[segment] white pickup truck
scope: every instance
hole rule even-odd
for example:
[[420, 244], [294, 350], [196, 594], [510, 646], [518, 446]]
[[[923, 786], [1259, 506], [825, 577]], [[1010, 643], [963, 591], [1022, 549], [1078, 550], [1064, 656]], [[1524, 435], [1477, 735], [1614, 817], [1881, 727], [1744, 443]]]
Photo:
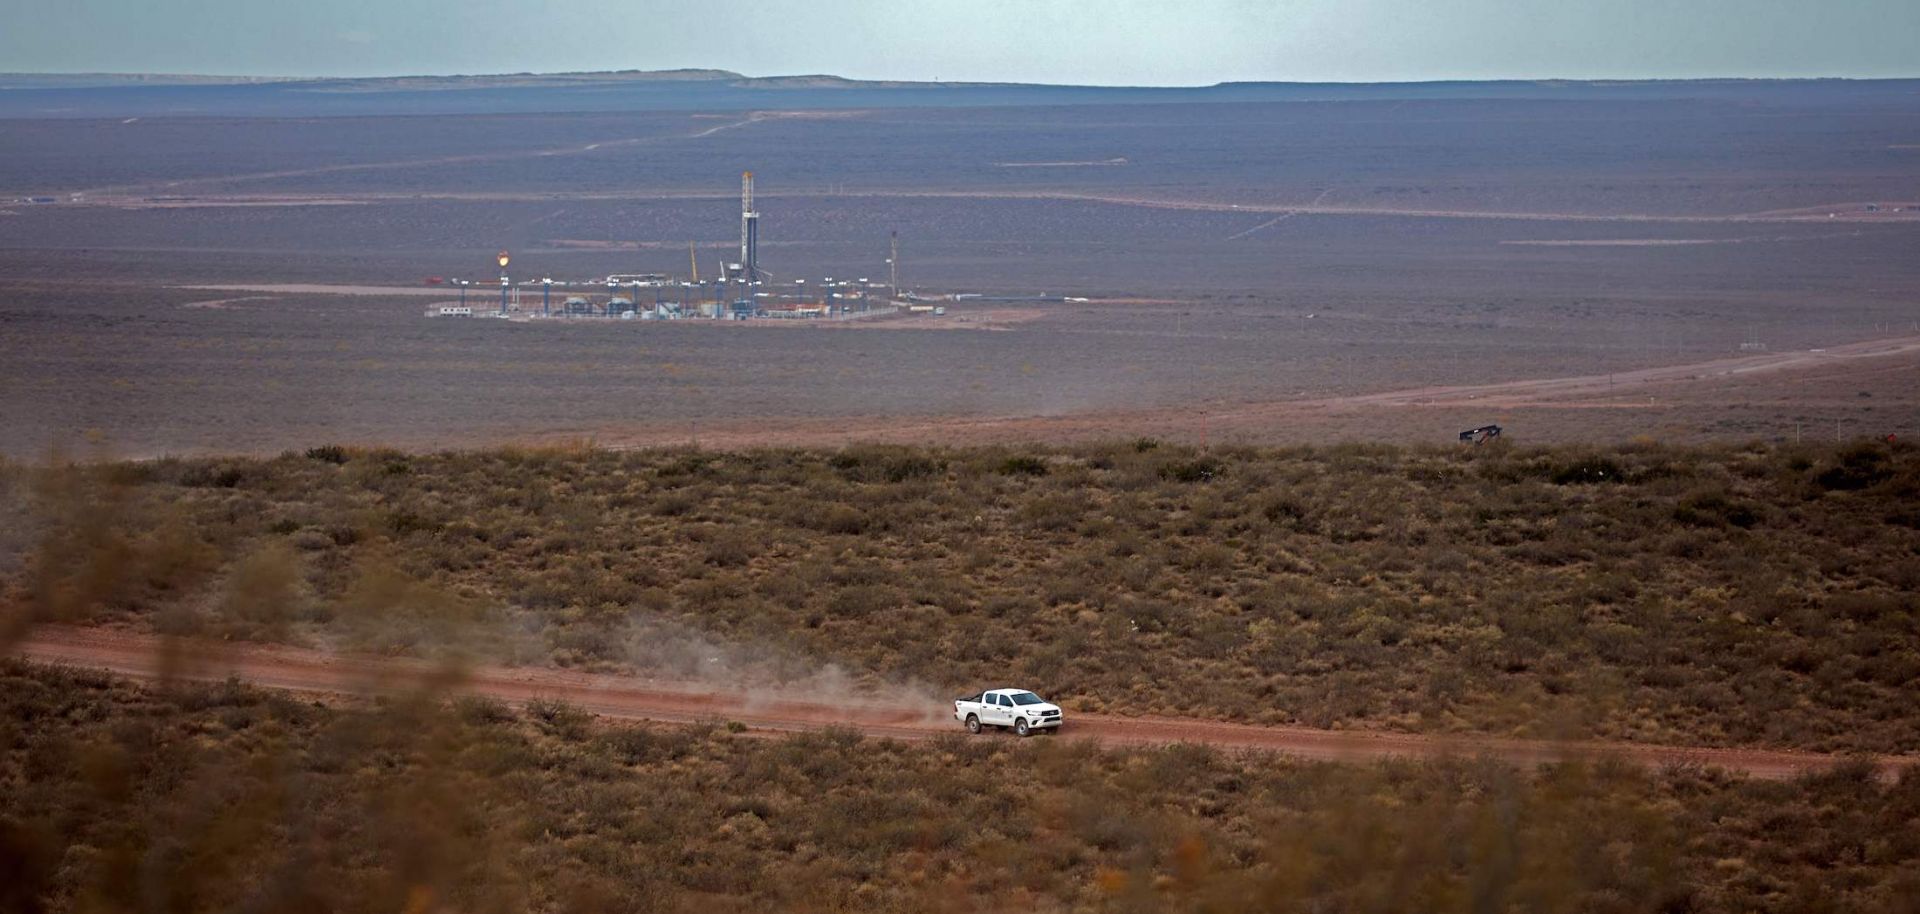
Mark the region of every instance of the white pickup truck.
[[1008, 688], [991, 690], [954, 701], [954, 718], [963, 723], [970, 733], [979, 733], [984, 726], [1010, 727], [1023, 738], [1036, 730], [1058, 729], [1064, 720], [1059, 706], [1044, 701], [1032, 691]]

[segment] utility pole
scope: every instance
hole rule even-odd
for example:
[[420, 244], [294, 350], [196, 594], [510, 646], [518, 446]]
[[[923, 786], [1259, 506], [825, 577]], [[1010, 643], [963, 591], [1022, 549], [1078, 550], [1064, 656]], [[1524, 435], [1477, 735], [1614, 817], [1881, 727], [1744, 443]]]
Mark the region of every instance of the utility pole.
[[896, 302], [899, 298], [898, 279], [898, 243], [897, 230], [890, 232], [890, 255], [888, 261], [890, 272], [890, 299]]

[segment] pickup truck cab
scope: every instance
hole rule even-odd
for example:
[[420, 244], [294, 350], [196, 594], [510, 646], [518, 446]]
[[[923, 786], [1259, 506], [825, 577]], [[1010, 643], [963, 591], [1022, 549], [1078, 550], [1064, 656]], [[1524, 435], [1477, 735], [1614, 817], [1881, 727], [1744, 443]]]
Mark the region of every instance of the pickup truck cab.
[[1044, 701], [1031, 690], [1004, 688], [986, 691], [954, 701], [954, 718], [964, 724], [969, 733], [979, 733], [984, 726], [1010, 728], [1023, 737], [1035, 731], [1057, 729], [1063, 722], [1062, 710], [1057, 706]]

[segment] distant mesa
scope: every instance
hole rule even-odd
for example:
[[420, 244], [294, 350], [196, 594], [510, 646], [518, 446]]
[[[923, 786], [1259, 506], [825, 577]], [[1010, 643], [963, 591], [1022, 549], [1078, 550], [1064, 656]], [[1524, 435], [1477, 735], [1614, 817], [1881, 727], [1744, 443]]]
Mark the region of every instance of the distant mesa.
[[624, 85], [638, 83], [729, 83], [747, 79], [742, 74], [719, 69], [675, 69], [656, 71], [627, 70], [616, 71], [570, 72], [544, 74], [527, 73], [507, 74], [307, 79], [285, 81], [316, 91], [404, 91], [494, 88], [539, 88]]
[[410, 90], [440, 88], [523, 87], [606, 85], [642, 82], [728, 82], [749, 79], [744, 74], [720, 69], [684, 68], [652, 71], [637, 70], [542, 73], [420, 75], [373, 77], [320, 77], [118, 73], [22, 74], [0, 73], [0, 90], [110, 88], [128, 86], [216, 87], [220, 86], [287, 85], [342, 91]]
[[548, 73], [465, 74], [352, 77], [234, 76], [213, 75], [84, 73], [74, 74], [0, 74], [0, 89], [64, 89], [133, 86], [208, 86], [281, 85], [316, 91], [398, 91], [443, 89], [605, 86], [639, 83], [717, 83], [736, 88], [765, 89], [877, 88], [975, 88], [1025, 85], [1016, 83], [860, 80], [829, 74], [805, 74], [752, 77], [734, 71], [708, 68], [682, 68], [666, 70], [583, 71]]
[[763, 77], [740, 77], [730, 81], [733, 86], [744, 88], [849, 88], [862, 84], [858, 81], [829, 74], [800, 75]]
[[107, 88], [130, 86], [202, 86], [247, 85], [287, 82], [288, 78], [174, 74], [126, 74], [104, 73], [38, 74], [28, 73], [0, 73], [0, 90]]
[[738, 88], [771, 89], [813, 89], [817, 88], [876, 89], [924, 88], [954, 89], [1024, 87], [1039, 85], [1023, 83], [923, 81], [901, 80], [860, 80], [828, 74], [760, 77], [740, 77], [732, 80], [730, 84]]

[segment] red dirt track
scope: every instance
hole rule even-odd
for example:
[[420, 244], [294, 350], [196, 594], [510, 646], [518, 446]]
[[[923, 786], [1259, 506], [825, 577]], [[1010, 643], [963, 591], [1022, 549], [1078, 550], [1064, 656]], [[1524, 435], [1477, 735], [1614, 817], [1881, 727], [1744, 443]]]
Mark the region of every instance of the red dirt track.
[[[716, 720], [736, 721], [759, 731], [807, 731], [841, 724], [873, 736], [920, 739], [960, 731], [942, 703], [848, 701], [807, 696], [804, 692], [772, 693], [723, 690], [697, 684], [530, 668], [472, 667], [458, 670], [417, 661], [338, 654], [289, 647], [195, 642], [120, 631], [49, 626], [40, 628], [10, 652], [36, 662], [99, 669], [136, 679], [218, 681], [233, 677], [259, 686], [312, 694], [343, 695], [395, 694], [437, 688], [518, 704], [537, 699], [558, 699], [607, 718], [677, 723]], [[1319, 760], [1361, 761], [1398, 757], [1485, 756], [1524, 766], [1569, 759], [1615, 759], [1641, 765], [1699, 764], [1772, 780], [1830, 768], [1843, 757], [1815, 753], [1757, 750], [1325, 731], [1298, 727], [1264, 727], [1178, 719], [1130, 718], [1072, 714], [1058, 738], [1088, 740], [1107, 745], [1198, 743], [1225, 749], [1254, 749]], [[1880, 760], [1886, 774], [1914, 765], [1920, 757], [1904, 756]]]

